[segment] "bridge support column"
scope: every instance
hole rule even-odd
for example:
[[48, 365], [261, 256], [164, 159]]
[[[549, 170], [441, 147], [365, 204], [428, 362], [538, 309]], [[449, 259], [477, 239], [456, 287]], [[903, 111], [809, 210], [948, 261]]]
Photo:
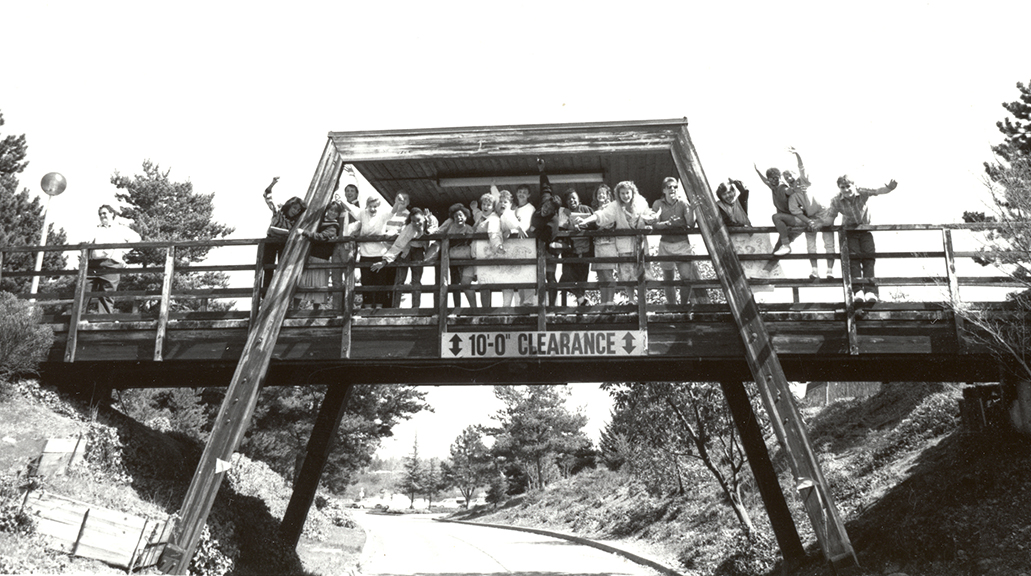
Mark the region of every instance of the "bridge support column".
[[853, 548], [811, 444], [803, 421], [795, 403], [770, 335], [761, 316], [726, 228], [718, 212], [710, 189], [685, 124], [676, 131], [671, 149], [672, 156], [687, 192], [689, 203], [696, 211], [699, 228], [722, 287], [745, 349], [745, 356], [777, 437], [785, 451], [795, 477], [796, 489], [803, 502], [826, 559], [835, 567], [850, 567], [858, 564]]
[[283, 540], [291, 546], [296, 547], [302, 533], [307, 514], [314, 499], [321, 476], [333, 445], [337, 430], [353, 390], [353, 385], [330, 385], [322, 402], [308, 442], [306, 454], [294, 484], [294, 488], [280, 528], [280, 533]]
[[771, 461], [761, 429], [749, 400], [745, 386], [742, 382], [721, 381], [720, 383], [734, 422], [741, 436], [742, 444], [762, 498], [786, 567], [790, 568], [796, 566], [805, 556], [805, 552], [779, 483], [777, 475]]

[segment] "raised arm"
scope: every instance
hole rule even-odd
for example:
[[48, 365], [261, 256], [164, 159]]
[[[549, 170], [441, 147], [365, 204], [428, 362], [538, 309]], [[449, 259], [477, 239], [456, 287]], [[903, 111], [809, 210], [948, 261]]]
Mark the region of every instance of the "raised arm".
[[263, 194], [264, 199], [267, 205], [272, 212], [274, 213], [278, 210], [272, 199], [272, 189], [278, 181], [280, 177], [276, 176], [272, 180], [271, 182], [265, 190]]
[[884, 186], [877, 189], [871, 189], [863, 188], [857, 189], [858, 192], [864, 194], [872, 196], [873, 195], [879, 195], [886, 194], [894, 190], [898, 185], [896, 181], [892, 179]]
[[757, 174], [764, 184], [768, 186], [772, 186], [771, 185], [769, 181], [766, 177], [764, 173], [759, 170], [757, 166], [753, 163], [753, 166]]
[[795, 155], [797, 161], [797, 165], [799, 173], [799, 178], [804, 181], [808, 182], [807, 175], [800, 155], [794, 147], [789, 147], [788, 150], [791, 153]]

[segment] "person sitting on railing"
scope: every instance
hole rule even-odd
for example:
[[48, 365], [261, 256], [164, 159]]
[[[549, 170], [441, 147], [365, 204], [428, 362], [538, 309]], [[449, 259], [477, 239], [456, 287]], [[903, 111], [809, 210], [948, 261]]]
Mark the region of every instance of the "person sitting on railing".
[[[871, 196], [889, 193], [897, 187], [897, 182], [893, 179], [879, 189], [856, 188], [853, 182], [846, 174], [837, 179], [839, 192], [831, 201], [829, 206], [820, 219], [823, 226], [832, 225], [838, 214], [842, 214], [842, 224], [845, 228], [870, 225], [871, 220], [867, 204]], [[853, 283], [858, 279], [865, 280], [865, 293], [863, 284], [853, 285], [855, 302], [875, 302], [879, 301], [878, 289], [875, 282], [875, 246], [872, 231], [848, 231], [848, 248], [850, 273]]]
[[[679, 181], [673, 177], [666, 177], [663, 182], [663, 196], [654, 202], [651, 210], [658, 216], [653, 228], [663, 231], [658, 248], [658, 256], [675, 256], [694, 255], [686, 230], [695, 226], [695, 215], [694, 210], [679, 192]], [[696, 264], [692, 261], [680, 262], [660, 261], [664, 282], [674, 282], [674, 270], [678, 271], [682, 284], [701, 280]], [[696, 293], [690, 286], [680, 290], [680, 304], [697, 303], [708, 303], [709, 299], [706, 290], [700, 290]], [[677, 288], [671, 285], [664, 288], [667, 304], [677, 305]]]
[[[764, 183], [770, 188], [775, 209], [774, 222], [780, 217], [790, 216], [790, 210], [788, 202], [789, 196], [789, 187], [783, 178], [780, 169], [773, 167], [767, 169], [765, 175], [753, 164], [756, 172]], [[790, 253], [790, 247], [779, 242], [773, 252], [774, 255], [781, 256]]]
[[328, 287], [330, 278], [329, 270], [325, 268], [311, 268], [310, 264], [328, 264], [332, 258], [335, 245], [330, 242], [340, 236], [340, 219], [345, 211], [343, 204], [334, 200], [329, 203], [324, 211], [316, 232], [302, 231], [302, 235], [312, 241], [307, 264], [298, 285], [298, 295], [295, 299], [295, 306], [299, 306], [301, 301], [311, 301], [313, 310], [317, 311], [330, 300], [329, 294], [324, 292], [305, 292], [305, 289], [324, 289]]
[[[796, 156], [799, 174], [797, 179], [791, 171], [783, 171], [782, 176], [788, 187], [788, 198], [789, 214], [773, 214], [773, 222], [779, 233], [777, 244], [781, 252], [790, 253], [790, 244], [799, 234], [788, 227], [804, 227], [808, 253], [813, 254], [817, 253], [816, 242], [816, 230], [820, 227], [819, 216], [825, 211], [825, 207], [807, 192], [810, 186], [800, 154], [793, 147], [788, 150]], [[836, 252], [833, 231], [823, 231], [823, 236], [825, 251], [829, 254]], [[811, 267], [810, 279], [819, 278], [818, 262], [816, 258], [810, 259]], [[829, 257], [827, 261], [827, 278], [833, 278], [834, 257]]]
[[263, 194], [264, 200], [273, 214], [267, 233], [267, 237], [262, 255], [263, 280], [261, 294], [264, 295], [271, 283], [273, 274], [268, 268], [274, 268], [284, 249], [286, 241], [290, 232], [295, 226], [306, 208], [305, 202], [299, 197], [292, 197], [280, 207], [276, 206], [272, 199], [272, 190], [280, 178], [278, 176], [273, 178]]
[[[375, 196], [371, 196], [366, 199], [366, 205], [359, 215], [359, 221], [353, 225], [349, 235], [376, 236], [383, 236], [387, 222], [391, 215], [390, 211], [380, 209], [381, 200]], [[360, 262], [374, 264], [382, 260], [383, 256], [389, 248], [389, 243], [382, 241], [361, 241], [359, 245]], [[375, 271], [370, 268], [361, 268], [361, 280], [363, 287], [381, 287], [393, 285], [393, 275], [389, 272]], [[364, 292], [362, 308], [383, 308], [392, 295], [389, 291]]]
[[[381, 260], [372, 265], [370, 269], [373, 272], [379, 272], [388, 264], [398, 261], [410, 260], [414, 262], [423, 262], [425, 255], [424, 251], [420, 250], [415, 257], [414, 242], [426, 233], [426, 212], [419, 208], [413, 206], [408, 212], [404, 226], [391, 246], [383, 256]], [[417, 308], [417, 297], [413, 296], [413, 308]], [[413, 273], [413, 284], [417, 283]], [[422, 265], [418, 267], [421, 276]], [[402, 276], [399, 272], [398, 277]]]
[[[614, 222], [616, 229], [649, 229], [656, 218], [654, 213], [648, 208], [647, 203], [639, 193], [635, 184], [631, 181], [623, 181], [616, 185], [616, 201], [610, 203], [590, 216], [573, 223], [575, 229], [597, 222], [601, 228]], [[619, 263], [619, 275], [621, 281], [639, 280], [645, 272], [637, 263], [638, 253], [644, 247], [638, 236], [616, 236], [616, 252], [621, 257], [634, 257], [634, 262]], [[632, 303], [636, 302], [636, 290], [630, 287], [627, 291], [628, 300]]]
[[[471, 217], [469, 210], [459, 203], [450, 206], [449, 213], [449, 218], [437, 228], [437, 233], [443, 236], [462, 235], [475, 233], [473, 227], [469, 224]], [[468, 288], [463, 289], [470, 307], [476, 308], [476, 296], [474, 291], [471, 287], [475, 272], [475, 267], [471, 265], [449, 265], [449, 283], [460, 283]], [[472, 258], [471, 239], [450, 239], [448, 257], [453, 260], [468, 260]], [[461, 292], [453, 292], [455, 307], [461, 307]]]
[[[91, 292], [116, 292], [120, 279], [119, 270], [125, 267], [124, 258], [129, 249], [123, 248], [90, 249], [87, 265], [87, 277]], [[127, 226], [115, 222], [116, 212], [112, 206], [105, 204], [98, 209], [99, 223], [95, 230], [91, 244], [107, 244], [141, 242], [141, 236]], [[98, 311], [105, 314], [114, 314], [113, 299], [107, 296], [102, 296], [98, 299]], [[89, 300], [84, 308], [89, 309]]]

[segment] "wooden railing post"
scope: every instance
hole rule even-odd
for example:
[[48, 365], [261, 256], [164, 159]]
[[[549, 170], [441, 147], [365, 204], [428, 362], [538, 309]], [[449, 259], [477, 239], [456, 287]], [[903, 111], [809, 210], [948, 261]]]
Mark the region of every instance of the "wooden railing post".
[[541, 332], [546, 331], [547, 324], [546, 309], [548, 295], [546, 281], [547, 262], [548, 255], [547, 248], [542, 238], [536, 238], [537, 251], [536, 274], [537, 316], [537, 331]]
[[166, 333], [170, 310], [170, 303], [174, 274], [175, 245], [167, 247], [163, 276], [161, 300], [160, 302], [158, 322], [156, 332], [154, 354], [154, 361], [162, 361], [163, 357], [163, 345]]
[[262, 296], [261, 292], [263, 284], [264, 276], [266, 272], [263, 265], [264, 261], [264, 254], [266, 247], [266, 241], [261, 241], [257, 244], [256, 255], [255, 274], [253, 290], [250, 309], [250, 317], [249, 326], [253, 327], [259, 309]]
[[646, 248], [648, 244], [646, 235], [637, 235], [635, 239], [638, 246], [636, 253], [638, 275], [636, 279], [637, 285], [635, 289], [638, 295], [637, 301], [638, 313], [638, 326], [640, 330], [647, 331], [647, 296], [646, 279], [649, 273], [648, 266], [645, 256]]
[[[442, 341], [443, 336], [447, 331], [448, 303], [449, 287], [456, 283], [456, 279], [451, 277], [450, 272], [450, 255], [449, 257], [450, 243], [449, 238], [443, 237], [440, 241], [439, 263], [440, 269], [437, 275], [439, 283], [436, 287], [439, 298], [437, 303], [438, 323], [438, 342]], [[457, 278], [457, 284], [461, 285], [461, 278]], [[459, 303], [461, 296], [461, 292], [458, 292]], [[446, 276], [448, 281], [443, 280]]]
[[776, 434], [787, 456], [795, 479], [795, 483], [824, 554], [834, 567], [857, 566], [857, 559], [812, 445], [767, 328], [761, 316], [741, 265], [719, 213], [685, 124], [676, 133], [671, 152], [691, 202], [699, 213], [698, 222], [714, 268], [720, 281], [745, 349], [745, 356]]
[[849, 233], [848, 228], [843, 226], [839, 235], [840, 239], [839, 247], [842, 275], [843, 296], [846, 318], [846, 332], [849, 355], [859, 355], [859, 346], [856, 322], [856, 310], [850, 264], [851, 256], [849, 252]]
[[76, 353], [78, 327], [85, 307], [89, 302], [84, 300], [87, 289], [87, 274], [90, 249], [84, 247], [80, 252], [80, 258], [79, 271], [75, 288], [75, 293], [69, 319], [69, 326], [66, 338], [66, 344], [64, 362], [74, 362]]
[[950, 303], [952, 310], [956, 338], [960, 352], [965, 352], [967, 348], [965, 322], [961, 314], [957, 312], [958, 305], [960, 301], [959, 284], [956, 269], [952, 234], [950, 229], [944, 228], [942, 230], [944, 251]]
[[351, 338], [355, 299], [355, 285], [356, 263], [358, 256], [358, 242], [356, 241], [351, 243], [351, 252], [345, 272], [343, 300], [343, 311], [340, 356], [342, 358], [350, 358]]

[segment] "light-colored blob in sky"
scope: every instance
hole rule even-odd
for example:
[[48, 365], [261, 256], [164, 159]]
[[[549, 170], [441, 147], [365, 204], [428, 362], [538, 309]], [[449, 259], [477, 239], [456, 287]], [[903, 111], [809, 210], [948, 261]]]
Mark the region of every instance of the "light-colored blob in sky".
[[823, 2], [635, 2], [631, 4], [528, 2], [504, 6], [470, 2], [397, 3], [89, 2], [4, 2], [2, 32], [8, 56], [0, 83], [6, 134], [27, 134], [30, 164], [20, 181], [36, 193], [42, 175], [56, 170], [68, 177], [69, 189], [52, 203], [52, 216], [73, 241], [88, 238], [98, 205], [113, 201], [112, 173], [136, 174], [144, 158], [153, 160], [202, 192], [215, 192], [216, 218], [236, 228], [235, 237], [263, 237], [269, 214], [259, 195], [273, 176], [280, 176], [276, 201], [306, 192], [329, 131], [674, 118], [686, 117], [710, 184], [731, 177], [744, 179], [753, 192], [752, 221], [763, 225], [773, 206], [751, 165], [793, 167], [786, 146], [795, 145], [804, 156], [816, 196], [830, 196], [837, 176], [848, 172], [860, 185], [877, 186], [895, 177], [900, 188], [872, 205], [876, 223], [956, 222], [964, 210], [984, 210], [983, 162], [990, 159], [990, 145], [1001, 140], [994, 123], [1006, 115], [999, 103], [1017, 99], [1016, 82], [1029, 80], [1026, 37], [1004, 23], [1031, 21], [1031, 3]]

